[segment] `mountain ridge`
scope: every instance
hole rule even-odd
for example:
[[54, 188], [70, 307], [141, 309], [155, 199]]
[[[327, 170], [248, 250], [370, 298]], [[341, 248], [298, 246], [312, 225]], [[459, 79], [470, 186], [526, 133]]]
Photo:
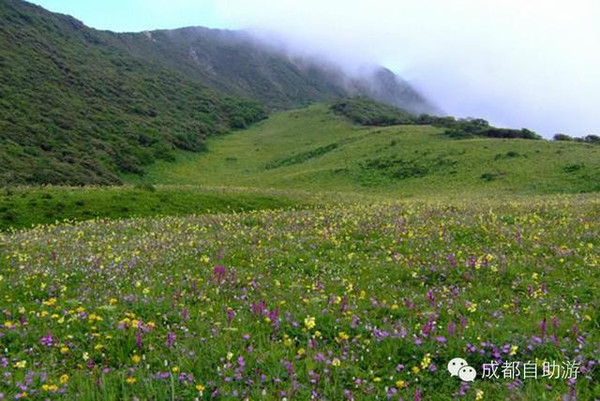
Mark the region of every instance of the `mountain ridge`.
[[366, 96], [405, 109], [414, 113], [440, 114], [440, 110], [389, 69], [379, 66], [372, 67], [366, 73], [355, 75], [346, 72], [334, 63], [319, 59], [315, 56], [297, 56], [243, 30], [214, 29], [203, 27], [186, 27], [172, 30], [158, 30], [119, 34], [118, 38], [128, 50], [140, 57], [162, 64], [191, 76], [214, 88], [232, 94], [248, 97], [261, 102], [272, 109], [287, 109], [307, 105], [311, 103], [330, 101], [349, 96]]

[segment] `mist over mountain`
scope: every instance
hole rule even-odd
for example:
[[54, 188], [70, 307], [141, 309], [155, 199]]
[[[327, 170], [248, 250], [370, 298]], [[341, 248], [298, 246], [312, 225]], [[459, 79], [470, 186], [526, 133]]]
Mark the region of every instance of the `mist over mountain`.
[[190, 27], [174, 30], [164, 30], [119, 34], [118, 38], [130, 52], [140, 57], [178, 71], [216, 89], [232, 94], [249, 97], [275, 109], [303, 106], [312, 102], [328, 101], [347, 96], [362, 95], [403, 108], [417, 114], [423, 113], [440, 114], [439, 110], [405, 81], [386, 68], [379, 66], [346, 69], [328, 60], [311, 55], [293, 53], [278, 45], [277, 39], [256, 35], [252, 32], [211, 29], [200, 27]]

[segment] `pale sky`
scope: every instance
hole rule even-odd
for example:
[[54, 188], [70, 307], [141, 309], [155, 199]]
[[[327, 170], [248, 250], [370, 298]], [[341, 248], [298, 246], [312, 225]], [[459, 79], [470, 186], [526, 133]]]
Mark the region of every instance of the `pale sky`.
[[233, 29], [246, 28], [260, 31], [265, 37], [278, 37], [294, 53], [324, 56], [350, 69], [361, 64], [382, 64], [412, 83], [443, 110], [452, 115], [481, 117], [501, 126], [532, 128], [548, 138], [559, 131], [578, 136], [600, 132], [600, 0], [370, 0], [366, 1], [334, 0], [108, 0], [101, 1], [63, 0], [38, 0], [34, 2], [51, 10], [71, 14], [93, 28], [121, 31], [134, 31], [195, 25]]

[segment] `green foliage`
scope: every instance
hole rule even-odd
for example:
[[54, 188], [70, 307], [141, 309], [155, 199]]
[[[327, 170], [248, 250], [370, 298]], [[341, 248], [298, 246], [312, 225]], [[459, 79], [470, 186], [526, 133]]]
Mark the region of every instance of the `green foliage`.
[[599, 135], [589, 134], [591, 135], [587, 135], [584, 139], [584, 142], [596, 144], [600, 144], [600, 135]]
[[429, 174], [447, 169], [451, 170], [457, 163], [457, 161], [444, 158], [432, 158], [424, 157], [409, 159], [405, 159], [396, 155], [367, 160], [362, 166], [366, 170], [373, 169], [383, 173], [394, 179], [403, 179], [424, 177]]
[[465, 139], [477, 137], [502, 138], [509, 139], [516, 139], [516, 138], [537, 140], [542, 139], [539, 135], [532, 131], [527, 129], [520, 129], [522, 130], [503, 128], [498, 128], [490, 126], [486, 120], [480, 119], [462, 119], [456, 121], [450, 125], [445, 134], [453, 138], [460, 139]]
[[[600, 288], [600, 199], [594, 195], [467, 197], [454, 199], [345, 203], [306, 210], [271, 210], [245, 213], [64, 224], [0, 234], [0, 308], [1, 390], [5, 400], [21, 399], [25, 388], [30, 400], [241, 400], [310, 400], [471, 400], [574, 400], [596, 400], [600, 395], [600, 372], [596, 366], [600, 344], [598, 292]], [[510, 379], [501, 374], [503, 362], [554, 361], [559, 365], [575, 360], [582, 369], [576, 381], [558, 379], [558, 370], [543, 378], [541, 363], [538, 378]], [[498, 361], [499, 379], [476, 379], [468, 386], [446, 371], [448, 362], [459, 354], [482, 375], [482, 364]]]
[[519, 130], [493, 127], [484, 119], [463, 119], [457, 120], [452, 117], [440, 117], [423, 114], [419, 116], [412, 115], [406, 111], [393, 106], [383, 104], [367, 98], [357, 97], [335, 103], [331, 108], [335, 113], [346, 117], [356, 124], [368, 126], [417, 125], [429, 125], [446, 128], [445, 134], [455, 139], [465, 139], [479, 137], [502, 138], [542, 139], [536, 133], [527, 129]]
[[561, 133], [554, 135], [553, 139], [556, 141], [574, 141], [574, 139], [573, 137], [566, 134], [559, 134]]
[[505, 159], [509, 159], [521, 157], [526, 157], [513, 150], [512, 150], [502, 154], [498, 154], [493, 158], [496, 160]]
[[570, 173], [576, 172], [583, 169], [585, 166], [585, 164], [583, 163], [574, 163], [565, 166], [564, 169], [565, 172]]
[[409, 113], [396, 107], [385, 104], [363, 97], [355, 97], [338, 102], [330, 107], [337, 114], [342, 115], [348, 118], [353, 122], [357, 124], [371, 126], [386, 126], [406, 124], [414, 124], [415, 117]]
[[552, 138], [556, 141], [570, 141], [587, 143], [592, 144], [600, 144], [600, 136], [598, 135], [591, 134], [584, 137], [574, 137], [564, 134], [557, 134]]
[[489, 182], [494, 181], [500, 179], [502, 179], [506, 174], [502, 172], [496, 172], [494, 173], [488, 172], [484, 173], [483, 173], [480, 178], [485, 181]]
[[0, 1], [0, 70], [0, 183], [89, 184], [118, 184], [122, 173], [143, 174], [147, 166], [157, 160], [172, 160], [176, 149], [198, 152], [204, 150], [206, 137], [242, 128], [265, 117], [264, 111], [254, 103], [220, 94], [178, 73], [131, 55], [126, 48], [115, 45], [115, 34], [91, 30], [70, 17], [49, 13], [38, 7], [18, 0]]

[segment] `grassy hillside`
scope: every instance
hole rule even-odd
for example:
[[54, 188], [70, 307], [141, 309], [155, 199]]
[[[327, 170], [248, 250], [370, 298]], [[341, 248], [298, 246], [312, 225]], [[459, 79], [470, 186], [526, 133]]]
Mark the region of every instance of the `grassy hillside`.
[[[433, 401], [464, 400], [592, 400], [600, 397], [598, 350], [600, 346], [600, 268], [600, 205], [597, 195], [491, 200], [479, 197], [460, 202], [405, 202], [397, 204], [363, 204], [305, 211], [268, 211], [228, 215], [69, 224], [0, 235], [0, 371], [0, 392], [7, 399], [21, 398], [102, 400], [145, 399], [299, 399], [357, 400], [394, 399]], [[481, 379], [483, 363], [538, 362], [539, 379], [507, 379]], [[462, 383], [445, 370], [449, 361], [460, 355], [480, 374], [473, 383]], [[565, 363], [578, 364], [578, 381], [559, 378]], [[557, 363], [562, 369], [542, 378], [543, 363]]]
[[85, 184], [112, 184], [120, 182], [121, 173], [142, 173], [147, 165], [158, 159], [171, 159], [173, 149], [204, 150], [206, 137], [243, 127], [264, 117], [261, 107], [251, 102], [219, 94], [196, 81], [163, 67], [135, 57], [115, 44], [115, 34], [90, 29], [71, 17], [49, 13], [41, 8], [18, 0], [2, 0], [0, 4], [0, 138], [0, 185], [8, 183]]
[[[591, 192], [600, 190], [600, 146], [577, 142], [483, 138], [457, 139], [448, 134], [448, 128], [423, 125], [401, 125], [385, 127], [358, 126], [333, 113], [327, 104], [276, 114], [252, 128], [211, 139], [209, 153], [178, 152], [175, 162], [160, 162], [148, 168], [148, 174], [142, 177], [134, 174], [122, 175], [124, 179], [137, 187], [76, 189], [67, 187], [5, 189], [0, 194], [0, 230], [70, 220], [194, 214], [327, 204], [340, 199], [362, 202], [375, 202], [385, 199], [414, 197], [425, 198], [463, 198], [467, 196], [484, 196]], [[369, 115], [381, 123], [380, 114]], [[155, 189], [148, 184], [159, 184]]]
[[248, 130], [209, 140], [211, 152], [199, 155], [181, 153], [176, 163], [160, 163], [152, 167], [144, 180], [155, 183], [214, 185], [229, 185], [262, 188], [288, 188], [369, 193], [402, 197], [437, 194], [456, 195], [478, 193], [488, 194], [509, 193], [528, 194], [566, 192], [587, 192], [600, 190], [600, 147], [589, 144], [538, 140], [485, 138], [455, 139], [445, 133], [446, 129], [429, 126], [404, 125], [385, 127], [367, 127], [354, 125], [332, 113], [327, 105], [316, 105], [304, 109], [278, 113]]

